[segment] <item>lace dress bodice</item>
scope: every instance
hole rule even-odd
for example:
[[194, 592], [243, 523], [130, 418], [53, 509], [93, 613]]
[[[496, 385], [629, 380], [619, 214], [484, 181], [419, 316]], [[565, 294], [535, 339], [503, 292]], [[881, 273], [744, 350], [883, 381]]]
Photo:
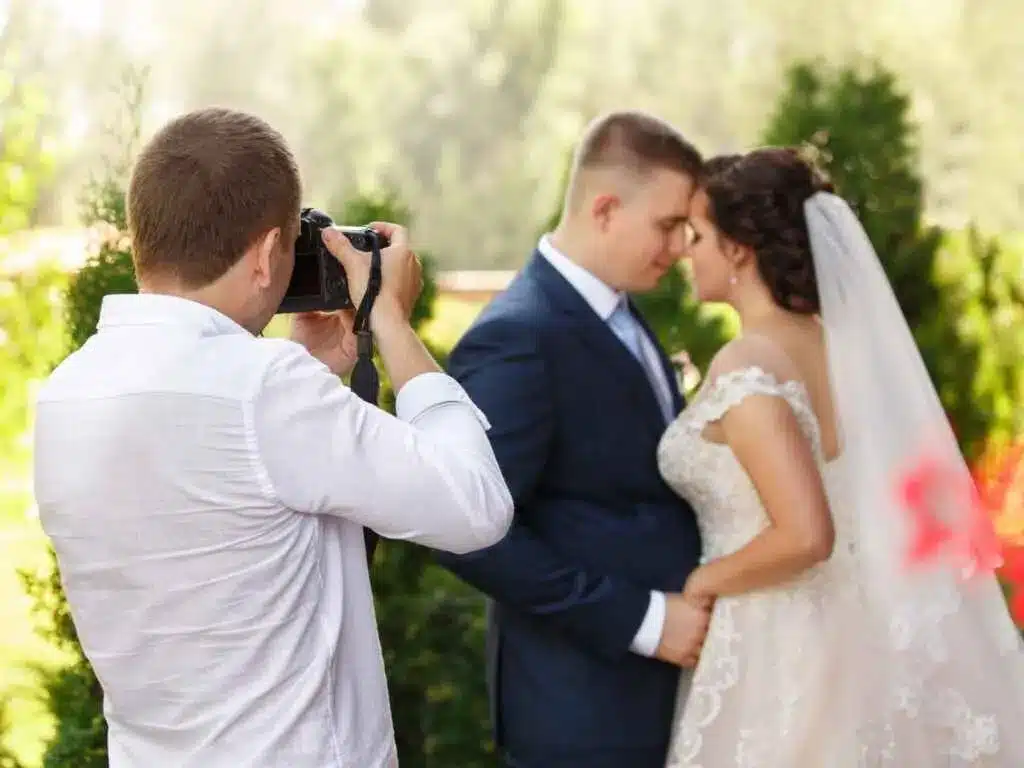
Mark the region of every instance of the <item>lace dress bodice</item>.
[[658, 447], [658, 462], [663, 478], [676, 492], [691, 503], [697, 515], [702, 537], [705, 559], [717, 558], [735, 551], [749, 542], [769, 524], [767, 514], [749, 477], [728, 446], [708, 440], [702, 435], [706, 426], [722, 418], [728, 410], [752, 395], [769, 395], [783, 398], [790, 405], [803, 432], [810, 443], [827, 485], [835, 485], [841, 481], [838, 464], [828, 464], [823, 453], [820, 427], [804, 383], [794, 380], [781, 382], [772, 374], [757, 366], [750, 366], [726, 373], [707, 385], [705, 389], [666, 431]]

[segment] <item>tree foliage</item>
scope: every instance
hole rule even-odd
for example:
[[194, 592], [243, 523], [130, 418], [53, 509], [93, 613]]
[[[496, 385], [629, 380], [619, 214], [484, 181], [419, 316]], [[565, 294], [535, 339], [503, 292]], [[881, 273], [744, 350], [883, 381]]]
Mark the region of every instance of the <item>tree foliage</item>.
[[25, 63], [26, 53], [24, 42], [18, 39], [23, 14], [28, 8], [16, 1], [8, 11], [9, 19], [0, 18], [0, 236], [24, 228], [31, 223], [40, 188], [52, 172], [54, 159], [53, 145], [44, 128], [50, 107], [45, 91]]

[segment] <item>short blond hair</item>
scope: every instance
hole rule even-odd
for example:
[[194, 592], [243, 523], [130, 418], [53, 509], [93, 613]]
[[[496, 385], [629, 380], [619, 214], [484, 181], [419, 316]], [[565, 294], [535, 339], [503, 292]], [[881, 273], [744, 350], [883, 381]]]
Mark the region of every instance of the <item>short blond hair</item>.
[[574, 179], [581, 171], [605, 167], [622, 168], [643, 176], [656, 169], [669, 169], [697, 180], [702, 176], [703, 159], [699, 151], [671, 124], [650, 114], [637, 111], [618, 111], [609, 113], [593, 121], [586, 130], [575, 152], [572, 175]]

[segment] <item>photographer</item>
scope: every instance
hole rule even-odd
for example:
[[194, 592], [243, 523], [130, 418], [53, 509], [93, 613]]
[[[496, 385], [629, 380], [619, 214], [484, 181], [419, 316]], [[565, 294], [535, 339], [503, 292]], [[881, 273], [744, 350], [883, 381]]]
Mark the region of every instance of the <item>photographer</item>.
[[[325, 768], [331, 767], [392, 768], [397, 759], [363, 537], [364, 529], [459, 554], [485, 547], [501, 539], [511, 522], [512, 502], [485, 434], [486, 422], [459, 385], [441, 372], [407, 322], [421, 285], [420, 268], [401, 226], [373, 224], [391, 243], [381, 254], [383, 283], [369, 319], [381, 358], [397, 392], [397, 419], [360, 399], [339, 381], [356, 360], [351, 312], [296, 315], [292, 340], [258, 337], [281, 305], [293, 271], [301, 192], [297, 166], [282, 137], [258, 118], [224, 109], [206, 109], [175, 119], [149, 142], [136, 162], [127, 199], [139, 294], [105, 297], [97, 334], [56, 369], [39, 394], [35, 438], [35, 492], [43, 527], [53, 541], [76, 630], [103, 689], [111, 768], [164, 766]], [[322, 240], [343, 265], [356, 307], [367, 288], [370, 260], [332, 228]]]

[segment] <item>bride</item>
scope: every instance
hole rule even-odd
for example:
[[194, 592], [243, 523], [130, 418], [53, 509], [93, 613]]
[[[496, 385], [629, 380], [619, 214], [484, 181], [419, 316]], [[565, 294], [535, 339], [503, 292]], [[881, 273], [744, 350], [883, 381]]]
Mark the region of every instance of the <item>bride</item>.
[[1024, 767], [1024, 666], [1020, 643], [989, 562], [973, 563], [969, 553], [982, 547], [965, 483], [959, 500], [949, 491], [931, 507], [948, 531], [928, 561], [908, 570], [904, 557], [917, 525], [896, 494], [897, 478], [923, 454], [945, 466], [946, 480], [968, 480], [967, 470], [915, 344], [868, 238], [853, 212], [794, 150], [770, 148], [712, 161], [708, 180], [694, 202], [689, 260], [698, 298], [732, 305], [742, 320], [742, 335], [719, 351], [695, 400], [668, 429], [658, 449], [664, 479], [697, 509], [707, 557], [686, 584], [685, 593], [696, 601], [714, 600], [711, 626], [689, 691], [681, 690], [668, 768], [871, 768]]

